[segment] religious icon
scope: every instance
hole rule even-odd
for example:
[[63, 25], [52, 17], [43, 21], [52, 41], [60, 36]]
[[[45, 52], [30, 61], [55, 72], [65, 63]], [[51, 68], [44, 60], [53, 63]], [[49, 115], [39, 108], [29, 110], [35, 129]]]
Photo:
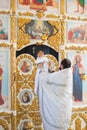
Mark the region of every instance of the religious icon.
[[87, 23], [85, 22], [68, 22], [67, 25], [67, 41], [68, 43], [72, 43], [79, 44], [77, 43], [84, 44], [85, 43], [86, 45], [87, 41]]
[[68, 58], [72, 61], [72, 66], [73, 80], [73, 98], [74, 106], [77, 102], [77, 104], [82, 105], [82, 104], [85, 105], [87, 104], [86, 97], [87, 99], [87, 86], [86, 88], [87, 80], [87, 67], [86, 63], [87, 65], [86, 59], [87, 53], [82, 53], [82, 54], [78, 52], [74, 51], [68, 51], [67, 54]]
[[2, 40], [3, 39], [7, 39], [7, 36], [4, 30], [2, 20], [0, 18], [0, 39]]
[[46, 21], [38, 20], [31, 20], [31, 22], [26, 24], [25, 25], [25, 33], [31, 36], [32, 39], [41, 39], [44, 33], [45, 34], [46, 34], [47, 37], [49, 37], [53, 34], [54, 30], [52, 26]]
[[32, 98], [32, 92], [27, 89], [24, 89], [21, 93], [20, 91], [19, 97], [20, 101], [24, 104], [27, 104], [31, 102]]
[[30, 72], [31, 70], [31, 66], [32, 68], [31, 63], [27, 58], [27, 60], [25, 59], [21, 61], [19, 65], [19, 67], [22, 73], [26, 73], [25, 74]]
[[[1, 42], [4, 41], [6, 42], [9, 41], [9, 19], [10, 18], [6, 17], [2, 16], [4, 17], [0, 17], [0, 40]], [[8, 25], [8, 26], [7, 27], [7, 25]]]
[[58, 15], [60, 11], [60, 0], [31, 0], [33, 1], [27, 0], [18, 0], [18, 9], [24, 10], [35, 11], [43, 11], [41, 12], [46, 11], [47, 14], [51, 13], [55, 13], [53, 14]]
[[19, 0], [19, 2], [20, 4], [28, 6], [30, 4], [30, 0]]
[[5, 110], [3, 109], [7, 110], [10, 109], [10, 98], [11, 100], [10, 95], [10, 52], [8, 48], [1, 48], [0, 51], [0, 110], [2, 109]]
[[74, 57], [74, 63], [72, 67], [73, 69], [73, 92], [74, 100], [75, 102], [79, 102], [83, 101], [82, 95], [83, 97], [82, 92], [82, 88], [83, 84], [82, 86], [82, 80], [81, 76], [85, 74], [84, 68], [82, 63], [80, 62], [82, 62], [82, 58], [80, 54], [76, 54]]
[[77, 15], [85, 15], [83, 16], [87, 15], [87, 0], [67, 0], [67, 13]]
[[30, 71], [30, 67], [28, 63], [29, 62], [24, 61], [21, 67], [22, 72], [24, 72], [25, 73]]

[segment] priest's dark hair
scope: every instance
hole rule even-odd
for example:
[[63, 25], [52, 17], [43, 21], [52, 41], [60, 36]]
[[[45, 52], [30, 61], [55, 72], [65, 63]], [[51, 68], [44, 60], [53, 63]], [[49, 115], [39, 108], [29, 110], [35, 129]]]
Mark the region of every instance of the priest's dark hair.
[[68, 68], [72, 67], [71, 66], [71, 61], [68, 59], [66, 58], [61, 61], [61, 65], [63, 65], [63, 69]]

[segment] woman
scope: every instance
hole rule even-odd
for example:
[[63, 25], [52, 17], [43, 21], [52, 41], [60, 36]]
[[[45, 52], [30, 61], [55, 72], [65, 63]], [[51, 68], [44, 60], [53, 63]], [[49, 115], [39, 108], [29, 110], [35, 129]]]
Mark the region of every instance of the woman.
[[84, 69], [82, 64], [81, 63], [82, 60], [81, 55], [77, 54], [76, 56], [75, 54], [74, 60], [75, 64], [74, 62], [73, 69], [73, 93], [75, 103], [76, 102], [78, 102], [82, 101], [82, 81], [81, 77], [84, 73]]

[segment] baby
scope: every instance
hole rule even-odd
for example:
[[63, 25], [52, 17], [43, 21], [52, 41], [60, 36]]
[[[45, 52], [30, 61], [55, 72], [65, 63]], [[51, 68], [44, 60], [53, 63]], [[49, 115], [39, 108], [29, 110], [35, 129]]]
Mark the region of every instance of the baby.
[[35, 87], [34, 91], [36, 95], [38, 94], [39, 84], [39, 74], [42, 72], [48, 72], [48, 59], [45, 55], [43, 51], [39, 51], [37, 54], [36, 65], [37, 63], [37, 70], [35, 78]]
[[48, 59], [45, 55], [43, 51], [39, 51], [37, 55], [36, 63], [37, 65], [37, 69], [40, 69], [40, 72], [48, 72]]

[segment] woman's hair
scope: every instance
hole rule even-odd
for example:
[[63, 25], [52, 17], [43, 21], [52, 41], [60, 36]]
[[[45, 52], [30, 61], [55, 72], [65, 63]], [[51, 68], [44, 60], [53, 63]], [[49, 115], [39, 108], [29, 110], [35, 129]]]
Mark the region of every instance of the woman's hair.
[[70, 60], [66, 58], [67, 59], [63, 59], [61, 62], [61, 65], [63, 65], [63, 69], [68, 68], [72, 67], [71, 66], [71, 61]]

